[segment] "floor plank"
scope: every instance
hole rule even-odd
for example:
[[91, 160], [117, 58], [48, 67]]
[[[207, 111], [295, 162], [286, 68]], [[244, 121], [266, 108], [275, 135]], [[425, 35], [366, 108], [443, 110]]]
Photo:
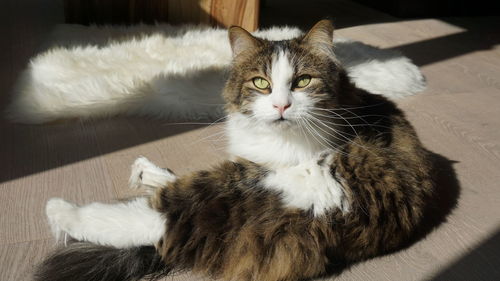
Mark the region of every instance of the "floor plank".
[[92, 159], [65, 166], [37, 174], [6, 182], [0, 184], [0, 197], [2, 201], [0, 212], [7, 215], [0, 216], [1, 227], [0, 232], [0, 242], [5, 243], [13, 243], [51, 237], [45, 216], [45, 204], [48, 199], [54, 197], [61, 197], [80, 204], [88, 203], [94, 201], [109, 201], [116, 197], [101, 160], [99, 157]]
[[13, 244], [8, 244], [0, 245], [0, 280], [8, 280], [25, 281], [32, 280], [32, 276], [35, 265], [39, 263], [49, 252], [53, 245], [53, 242], [49, 239], [45, 239]]
[[[261, 22], [266, 26], [277, 24], [299, 25], [305, 29], [324, 15], [334, 15], [338, 29], [335, 34], [384, 48], [400, 50], [421, 66], [428, 82], [428, 88], [424, 93], [398, 102], [429, 149], [445, 158], [443, 170], [443, 185], [459, 188], [458, 201], [444, 223], [412, 246], [396, 253], [357, 264], [342, 273], [337, 280], [500, 280], [500, 222], [500, 129], [500, 42], [499, 17], [401, 20], [346, 0], [318, 0], [297, 8], [302, 1], [268, 0], [263, 6]], [[134, 118], [119, 117], [114, 119], [56, 124], [44, 126], [23, 126], [0, 121], [0, 208], [0, 280], [30, 280], [30, 269], [54, 246], [43, 210], [47, 198], [56, 196], [82, 203], [98, 200], [107, 201], [134, 195], [126, 188], [131, 163], [138, 155], [144, 155], [161, 166], [168, 167], [181, 174], [208, 167], [226, 157], [221, 150], [225, 144], [218, 138], [221, 126], [170, 125], [165, 122]], [[0, 40], [0, 104], [6, 105], [9, 90], [19, 72], [44, 39], [53, 24], [62, 21], [61, 7], [54, 3], [43, 5], [35, 0], [7, 1], [0, 14], [5, 23], [0, 25], [3, 36]], [[188, 273], [164, 280], [204, 280]]]

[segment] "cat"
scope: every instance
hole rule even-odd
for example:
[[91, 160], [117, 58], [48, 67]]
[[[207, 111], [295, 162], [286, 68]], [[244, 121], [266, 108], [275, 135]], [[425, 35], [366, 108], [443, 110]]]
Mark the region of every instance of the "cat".
[[155, 279], [175, 271], [188, 270], [224, 280], [255, 281], [288, 281], [309, 279], [325, 275], [352, 263], [394, 251], [407, 244], [422, 224], [425, 210], [433, 201], [434, 188], [430, 156], [401, 110], [384, 97], [356, 88], [336, 58], [332, 41], [334, 25], [328, 20], [321, 20], [304, 35], [290, 40], [270, 41], [255, 37], [240, 27], [230, 27], [229, 38], [233, 54], [232, 66], [223, 93], [226, 102], [228, 146], [232, 159], [210, 169], [179, 176], [140, 157], [133, 163], [129, 186], [148, 190], [148, 196], [116, 204], [94, 203], [81, 207], [59, 198], [49, 200], [46, 210], [52, 230], [58, 235], [64, 234], [78, 240], [58, 249], [41, 264], [35, 274], [35, 280], [138, 280], [145, 276]]

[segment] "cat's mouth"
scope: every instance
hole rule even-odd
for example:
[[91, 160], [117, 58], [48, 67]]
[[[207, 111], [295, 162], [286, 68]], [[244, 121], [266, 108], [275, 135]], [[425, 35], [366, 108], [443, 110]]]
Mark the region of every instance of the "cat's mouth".
[[291, 126], [294, 122], [290, 119], [282, 117], [276, 119], [271, 122], [271, 124], [280, 128], [287, 128]]
[[274, 123], [287, 123], [291, 121], [289, 118], [286, 118], [282, 116], [272, 121]]

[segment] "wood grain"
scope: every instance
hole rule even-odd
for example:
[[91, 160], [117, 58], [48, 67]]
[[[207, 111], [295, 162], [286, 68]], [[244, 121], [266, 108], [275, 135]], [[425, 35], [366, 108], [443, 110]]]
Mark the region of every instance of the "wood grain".
[[238, 25], [250, 31], [256, 30], [258, 26], [259, 12], [259, 0], [240, 0], [236, 1], [222, 0], [211, 0], [210, 13], [212, 22], [226, 27], [233, 25]]
[[149, 0], [145, 1], [141, 0], [127, 0], [99, 1], [77, 0], [64, 0], [65, 19], [67, 23], [90, 24], [122, 24], [145, 23], [166, 22], [174, 24], [184, 23], [207, 24], [218, 26], [228, 27], [232, 25], [239, 25], [251, 31], [257, 30], [258, 25], [260, 0]]
[[11, 281], [9, 280], [22, 281], [27, 281], [32, 280], [32, 273], [36, 264], [37, 264], [47, 255], [54, 244], [50, 239], [46, 239], [42, 240], [36, 240], [27, 242], [12, 244], [6, 244], [0, 245], [0, 280]]
[[[500, 41], [497, 18], [481, 18], [431, 19], [402, 21], [349, 1], [311, 1], [304, 5], [298, 0], [268, 0], [261, 9], [263, 27], [275, 24], [298, 24], [305, 28], [324, 15], [333, 15], [339, 28], [336, 34], [386, 48], [400, 49], [421, 65], [429, 86], [424, 93], [398, 102], [429, 149], [447, 158], [452, 168], [444, 181], [458, 181], [460, 192], [457, 204], [445, 222], [424, 238], [408, 248], [392, 254], [360, 263], [341, 273], [337, 280], [500, 280], [500, 188]], [[47, 198], [58, 196], [82, 203], [95, 200], [108, 201], [133, 195], [126, 187], [131, 162], [140, 154], [163, 166], [168, 167], [181, 174], [210, 166], [227, 156], [219, 150], [224, 146], [217, 138], [220, 126], [169, 125], [162, 121], [153, 121], [140, 118], [114, 118], [109, 120], [42, 126], [25, 126], [0, 122], [0, 280], [30, 280], [31, 269], [53, 246], [43, 210]], [[64, 21], [61, 7], [54, 2], [42, 4], [37, 0], [21, 0], [25, 5], [18, 5], [18, 1], [6, 0], [5, 9], [0, 10], [0, 16], [7, 21], [0, 26], [2, 31], [0, 61], [0, 103], [6, 105], [10, 87], [53, 24]], [[188, 273], [163, 279], [183, 281], [208, 280]], [[201, 2], [207, 11], [210, 7], [207, 1]]]

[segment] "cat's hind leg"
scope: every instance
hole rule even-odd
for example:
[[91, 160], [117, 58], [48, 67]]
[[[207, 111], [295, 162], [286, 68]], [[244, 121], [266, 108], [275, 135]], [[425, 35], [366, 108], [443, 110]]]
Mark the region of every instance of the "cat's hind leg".
[[90, 242], [103, 245], [109, 245], [119, 248], [123, 248], [146, 245], [153, 245], [161, 239], [166, 230], [166, 220], [161, 214], [151, 208], [147, 198], [140, 197], [130, 201], [113, 204], [93, 203], [83, 206], [79, 206], [59, 198], [53, 198], [48, 201], [46, 208], [46, 212], [52, 230], [57, 238], [62, 234], [66, 234], [77, 240]]
[[177, 178], [175, 174], [168, 169], [161, 168], [157, 166], [150, 161], [146, 158], [141, 156], [134, 161], [131, 168], [131, 174], [129, 180], [129, 187], [133, 189], [145, 188], [150, 194], [154, 192], [155, 189], [159, 188], [166, 187], [168, 183], [174, 182]]

